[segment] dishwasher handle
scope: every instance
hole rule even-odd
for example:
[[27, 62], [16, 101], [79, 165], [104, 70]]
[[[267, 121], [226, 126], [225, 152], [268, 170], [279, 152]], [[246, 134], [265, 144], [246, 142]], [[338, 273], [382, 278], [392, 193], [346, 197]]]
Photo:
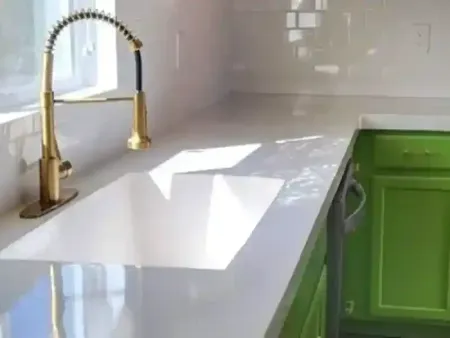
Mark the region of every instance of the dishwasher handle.
[[352, 193], [361, 201], [355, 211], [348, 216], [344, 221], [345, 228], [345, 232], [347, 233], [355, 231], [362, 222], [365, 216], [367, 196], [362, 186], [356, 179], [352, 178], [350, 182], [348, 192]]

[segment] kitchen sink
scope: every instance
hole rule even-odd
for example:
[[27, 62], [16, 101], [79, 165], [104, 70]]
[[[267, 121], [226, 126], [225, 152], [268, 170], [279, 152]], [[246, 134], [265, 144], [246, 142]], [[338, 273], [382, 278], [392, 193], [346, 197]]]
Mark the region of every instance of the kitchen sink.
[[18, 240], [0, 252], [0, 259], [49, 261], [81, 263], [116, 264], [138, 266], [173, 267], [220, 270], [225, 269], [246, 243], [283, 186], [284, 180], [270, 178], [233, 176], [213, 174], [176, 174], [153, 176], [149, 172], [128, 173], [90, 195], [77, 201], [42, 225]]

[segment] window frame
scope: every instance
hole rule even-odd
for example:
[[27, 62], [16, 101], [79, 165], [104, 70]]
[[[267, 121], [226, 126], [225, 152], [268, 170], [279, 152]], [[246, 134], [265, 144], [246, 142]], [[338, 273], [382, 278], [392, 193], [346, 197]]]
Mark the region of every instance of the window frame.
[[[54, 79], [53, 86], [55, 91], [58, 95], [67, 93], [96, 85], [98, 79], [97, 64], [97, 32], [95, 22], [91, 21], [84, 21], [82, 24], [78, 23], [67, 28], [70, 40], [64, 39], [59, 39], [56, 43], [56, 47], [54, 67]], [[39, 29], [35, 29], [35, 60], [38, 71], [42, 68], [42, 52], [50, 29], [61, 17], [66, 15], [75, 10], [86, 8], [96, 8], [96, 0], [57, 0], [60, 8], [65, 7], [57, 13], [53, 13], [49, 11], [34, 7], [35, 26], [39, 26]], [[41, 79], [40, 73], [38, 73], [33, 81], [23, 85], [11, 86], [0, 88], [0, 92], [8, 93], [21, 92], [20, 98], [17, 96], [10, 100], [5, 100], [3, 105], [0, 102], [0, 114], [5, 113], [20, 107], [35, 103], [38, 99]], [[58, 71], [58, 67], [61, 67], [61, 58], [65, 59], [66, 64], [62, 67], [67, 67], [68, 62], [71, 68], [70, 73], [65, 79], [58, 79], [57, 75]], [[39, 4], [45, 8], [54, 8], [55, 4], [54, 0], [39, 0]], [[62, 49], [60, 44], [64, 44], [66, 48]], [[58, 52], [58, 44], [60, 48]]]

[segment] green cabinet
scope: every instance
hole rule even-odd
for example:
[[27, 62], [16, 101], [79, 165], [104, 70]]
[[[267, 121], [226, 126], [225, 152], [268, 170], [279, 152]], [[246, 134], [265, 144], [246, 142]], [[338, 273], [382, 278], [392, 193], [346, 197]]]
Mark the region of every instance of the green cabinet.
[[430, 320], [450, 320], [450, 177], [417, 176], [409, 175], [375, 175], [372, 183], [373, 217], [372, 221], [370, 307], [371, 315], [385, 317]]
[[[355, 163], [355, 177], [363, 186], [367, 196], [365, 219], [357, 230], [346, 235], [345, 239], [343, 263], [343, 299], [345, 310], [343, 314], [344, 318], [367, 321], [372, 318], [369, 311], [370, 303], [370, 270], [371, 244], [372, 206], [372, 156], [372, 149], [373, 139], [370, 133], [363, 132], [359, 136], [354, 148], [353, 159]], [[349, 209], [353, 210], [359, 202], [350, 195], [348, 201]]]
[[299, 284], [281, 333], [279, 338], [317, 338], [322, 337], [325, 332], [324, 328], [325, 322], [326, 284], [326, 267], [325, 263], [326, 245], [326, 226], [323, 225], [317, 238], [314, 242], [314, 246], [303, 269], [296, 274], [299, 279]]
[[326, 270], [324, 269], [316, 291], [308, 314], [304, 325], [300, 332], [299, 338], [325, 338], [325, 330], [326, 296]]
[[345, 240], [344, 261], [343, 296], [345, 311], [341, 328], [343, 332], [351, 336], [435, 338], [450, 337], [450, 133], [434, 133], [399, 131], [362, 131], [357, 140], [353, 156], [357, 169], [356, 177], [363, 185], [368, 197], [365, 222], [353, 233], [347, 235]]

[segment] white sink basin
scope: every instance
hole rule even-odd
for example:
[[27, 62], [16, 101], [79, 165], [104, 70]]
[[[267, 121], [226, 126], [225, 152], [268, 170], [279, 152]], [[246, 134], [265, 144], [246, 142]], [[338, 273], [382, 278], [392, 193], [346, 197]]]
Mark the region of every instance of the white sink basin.
[[151, 174], [145, 172], [128, 174], [68, 208], [0, 252], [0, 259], [8, 259], [131, 265], [138, 266], [177, 267], [220, 270], [225, 269], [248, 239], [277, 195], [283, 184], [283, 180], [266, 178], [192, 174], [176, 174], [164, 179], [164, 193]]

